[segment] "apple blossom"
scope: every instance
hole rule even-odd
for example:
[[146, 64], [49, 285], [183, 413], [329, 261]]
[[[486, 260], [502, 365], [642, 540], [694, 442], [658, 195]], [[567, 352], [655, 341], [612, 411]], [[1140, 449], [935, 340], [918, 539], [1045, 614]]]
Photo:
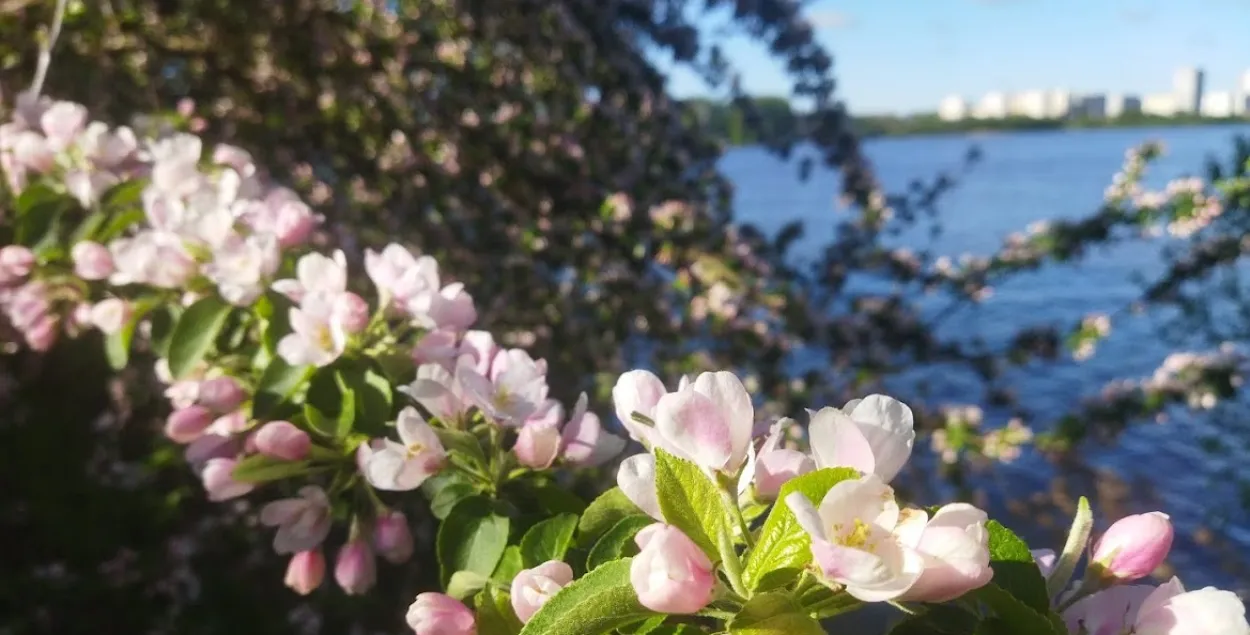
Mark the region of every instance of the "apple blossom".
[[654, 421], [656, 404], [668, 392], [661, 380], [651, 372], [643, 370], [632, 370], [621, 375], [613, 387], [612, 394], [617, 417], [633, 439], [649, 447], [654, 429], [633, 419], [633, 413], [637, 413]]
[[654, 455], [648, 454], [638, 454], [623, 460], [618, 469], [617, 480], [618, 485], [623, 494], [641, 510], [648, 515], [657, 520], [663, 521], [663, 516], [660, 508], [656, 490], [655, 461]]
[[213, 252], [213, 260], [205, 265], [203, 271], [204, 275], [216, 285], [222, 298], [237, 306], [249, 306], [264, 292], [266, 280], [276, 272], [281, 260], [277, 242], [272, 236], [255, 235], [244, 238], [236, 235], [228, 239]]
[[785, 429], [794, 423], [792, 419], [781, 419], [772, 425], [764, 442], [756, 456], [753, 477], [756, 497], [762, 500], [772, 500], [776, 498], [783, 484], [793, 478], [814, 470], [816, 465], [809, 456], [796, 450], [778, 447]]
[[334, 573], [335, 580], [347, 595], [357, 595], [365, 593], [373, 587], [376, 581], [376, 564], [374, 555], [367, 541], [359, 539], [355, 539], [350, 541], [341, 548], [336, 559]]
[[868, 474], [857, 479], [838, 482], [827, 493], [817, 508], [800, 492], [791, 493], [785, 500], [801, 527], [811, 535], [811, 549], [815, 563], [826, 579], [844, 585], [850, 595], [864, 602], [879, 602], [897, 599], [905, 594], [921, 576], [925, 568], [924, 557], [916, 548], [925, 528], [927, 517], [922, 510], [900, 510], [892, 489], [876, 474]]
[[288, 421], [270, 421], [262, 426], [253, 437], [256, 449], [260, 453], [273, 458], [289, 461], [301, 460], [307, 457], [311, 448], [311, 440], [307, 432], [300, 429]]
[[440, 364], [422, 364], [417, 369], [415, 381], [407, 386], [398, 387], [398, 391], [406, 394], [437, 418], [445, 422], [454, 421], [467, 410], [460, 393], [459, 385], [450, 371]]
[[739, 379], [730, 372], [703, 372], [687, 387], [661, 397], [655, 407], [656, 431], [661, 439], [656, 440], [664, 449], [691, 460], [706, 470], [737, 475], [747, 461], [754, 424], [754, 411], [750, 397]]
[[117, 298], [107, 298], [95, 304], [91, 311], [91, 323], [107, 335], [117, 334], [129, 320], [131, 313], [130, 305], [124, 300]]
[[71, 143], [83, 130], [87, 122], [88, 114], [84, 106], [70, 102], [61, 101], [55, 103], [44, 112], [39, 120], [50, 150], [54, 152], [60, 152], [69, 147]]
[[984, 511], [965, 503], [947, 504], [936, 511], [925, 527], [916, 548], [924, 560], [924, 570], [919, 579], [901, 598], [905, 600], [931, 602], [946, 602], [988, 583], [993, 575], [988, 547], [987, 515]]
[[168, 438], [177, 443], [189, 443], [200, 437], [213, 421], [214, 415], [208, 408], [198, 405], [185, 406], [172, 412], [167, 419], [164, 432]]
[[373, 544], [379, 555], [393, 564], [400, 564], [405, 562], [412, 556], [414, 549], [414, 540], [410, 530], [406, 516], [401, 512], [395, 511], [381, 513], [375, 523], [373, 533]]
[[893, 398], [882, 395], [871, 395], [861, 400], [852, 400], [842, 409], [824, 408], [813, 415], [809, 427], [812, 452], [818, 467], [850, 467], [865, 473], [875, 473], [888, 483], [898, 474], [910, 456], [915, 438], [913, 416], [909, 407]]
[[1173, 541], [1173, 528], [1168, 516], [1159, 511], [1125, 517], [1113, 524], [1094, 546], [1091, 558], [1092, 566], [1097, 568], [1099, 574], [1121, 581], [1133, 581], [1148, 576], [1163, 563], [1169, 552]]
[[626, 440], [605, 430], [597, 414], [587, 410], [588, 400], [586, 393], [581, 393], [570, 417], [561, 434], [561, 455], [567, 463], [579, 466], [599, 466], [620, 454], [625, 448]]
[[1063, 612], [1064, 621], [1072, 633], [1092, 635], [1119, 635], [1123, 633], [1138, 635], [1250, 635], [1250, 625], [1246, 620], [1244, 603], [1233, 593], [1209, 587], [1187, 593], [1178, 578], [1173, 578], [1168, 582], [1157, 587], [1142, 585], [1115, 586], [1081, 599]]
[[347, 270], [346, 257], [342, 251], [338, 250], [330, 257], [315, 253], [306, 254], [299, 259], [296, 266], [296, 279], [281, 279], [274, 282], [271, 287], [296, 302], [301, 302], [306, 295], [323, 294], [332, 298], [347, 291]]
[[74, 245], [71, 254], [74, 264], [75, 274], [87, 281], [106, 280], [114, 271], [113, 258], [107, 247], [99, 243], [88, 241], [83, 241]]
[[713, 564], [694, 542], [680, 530], [673, 526], [657, 523], [641, 530], [634, 538], [641, 552], [633, 558], [630, 568], [630, 582], [643, 606], [657, 612], [673, 614], [693, 614], [707, 606], [712, 600], [716, 582]]
[[262, 508], [260, 515], [261, 524], [278, 528], [273, 543], [275, 552], [282, 554], [291, 554], [316, 548], [325, 540], [332, 526], [330, 502], [325, 492], [319, 487], [310, 485], [300, 488], [298, 497], [278, 500], [269, 503]]
[[525, 424], [520, 428], [517, 441], [513, 450], [520, 464], [535, 469], [544, 469], [550, 466], [558, 456], [561, 442], [561, 435], [558, 423], [554, 422], [539, 421]]
[[237, 379], [227, 376], [222, 376], [200, 382], [193, 382], [196, 386], [196, 393], [192, 400], [216, 413], [226, 413], [236, 410], [248, 397]]
[[492, 373], [495, 377], [488, 379], [467, 366], [457, 367], [456, 379], [464, 391], [465, 396], [487, 416], [501, 424], [517, 426], [536, 413], [547, 397], [548, 387], [545, 374], [545, 364], [534, 360], [525, 352], [518, 349], [510, 349], [497, 356]]
[[181, 288], [197, 273], [198, 267], [186, 250], [181, 239], [175, 234], [163, 231], [147, 230], [130, 237], [114, 241], [108, 245], [116, 268], [109, 280], [115, 287], [131, 284], [145, 284], [160, 288], [170, 289]]
[[367, 302], [357, 294], [350, 292], [344, 292], [334, 297], [333, 320], [341, 325], [346, 333], [355, 334], [362, 332], [370, 322], [370, 312]]
[[300, 306], [290, 309], [290, 324], [293, 331], [278, 342], [277, 352], [287, 363], [295, 366], [306, 365], [325, 366], [335, 361], [346, 349], [347, 333], [342, 324], [335, 319], [333, 298], [320, 294], [313, 294], [304, 298]]
[[533, 568], [520, 571], [513, 580], [510, 589], [511, 604], [516, 615], [522, 623], [527, 623], [534, 614], [553, 596], [573, 580], [573, 572], [570, 566], [562, 561], [550, 560]]
[[326, 565], [325, 558], [320, 549], [312, 549], [296, 553], [290, 558], [284, 581], [285, 585], [301, 595], [307, 595], [321, 586], [324, 579]]
[[486, 331], [471, 330], [465, 332], [462, 338], [460, 349], [461, 359], [468, 358], [468, 360], [460, 363], [466, 363], [482, 376], [491, 377], [491, 365], [501, 349], [496, 343], [492, 334]]
[[421, 293], [409, 300], [406, 306], [408, 313], [413, 316], [417, 323], [432, 329], [465, 330], [476, 321], [477, 316], [472, 297], [464, 289], [464, 285], [460, 283], [452, 283], [435, 292]]
[[35, 256], [29, 248], [18, 245], [8, 245], [0, 249], [0, 287], [13, 285], [25, 279], [33, 269], [35, 262]]
[[232, 474], [237, 464], [236, 460], [232, 458], [210, 458], [205, 463], [200, 472], [200, 477], [209, 499], [216, 502], [238, 497], [248, 493], [254, 489], [254, 484], [236, 481]]
[[476, 635], [475, 617], [472, 611], [461, 602], [445, 594], [428, 592], [418, 595], [407, 611], [406, 622], [412, 628], [416, 635]]
[[382, 440], [379, 450], [370, 445], [362, 445], [362, 471], [369, 483], [378, 489], [398, 491], [407, 491], [417, 488], [429, 477], [441, 470], [445, 461], [445, 450], [433, 428], [422, 418], [415, 408], [406, 407], [399, 414], [395, 425], [401, 442], [395, 442], [388, 439]]
[[23, 334], [26, 344], [33, 350], [39, 352], [46, 352], [55, 344], [59, 330], [59, 325], [57, 319], [50, 315], [44, 315], [33, 324], [26, 328]]
[[[393, 305], [406, 310], [413, 301], [439, 291], [439, 277], [437, 261], [428, 256], [416, 257], [407, 249], [400, 245], [392, 243], [379, 252], [366, 249], [365, 258], [366, 273], [382, 295]], [[422, 299], [423, 302], [429, 303], [430, 299]]]

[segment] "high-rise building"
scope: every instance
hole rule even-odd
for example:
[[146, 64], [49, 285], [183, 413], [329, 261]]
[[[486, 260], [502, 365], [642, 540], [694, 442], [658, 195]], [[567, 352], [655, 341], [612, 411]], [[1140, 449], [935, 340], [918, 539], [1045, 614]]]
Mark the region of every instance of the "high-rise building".
[[1110, 118], [1118, 118], [1126, 115], [1139, 114], [1142, 110], [1142, 99], [1134, 95], [1118, 94], [1113, 94], [1108, 96], [1106, 103], [1106, 115]]
[[1169, 117], [1174, 116], [1177, 112], [1177, 100], [1175, 95], [1171, 93], [1159, 93], [1145, 96], [1142, 100], [1141, 108], [1141, 112], [1146, 115], [1161, 117]]
[[1092, 119], [1101, 119], [1107, 116], [1107, 99], [1105, 95], [1101, 94], [1082, 95], [1077, 101], [1073, 109], [1073, 114], [1077, 116]]
[[1225, 118], [1232, 117], [1236, 112], [1236, 102], [1237, 96], [1235, 93], [1227, 91], [1214, 91], [1207, 94], [1203, 99], [1200, 113], [1203, 117], [1220, 118]]
[[958, 121], [968, 117], [968, 106], [967, 102], [963, 97], [956, 95], [949, 95], [941, 100], [938, 109], [938, 115], [941, 120], [946, 121]]
[[1175, 107], [1176, 113], [1191, 114], [1201, 113], [1204, 88], [1204, 72], [1200, 69], [1189, 67], [1176, 70], [1173, 81], [1173, 88], [1176, 101]]
[[1073, 103], [1073, 98], [1071, 92], [1066, 90], [1053, 90], [1048, 94], [1047, 113], [1048, 118], [1059, 119], [1067, 118], [1071, 112]]
[[984, 95], [978, 102], [973, 111], [973, 117], [980, 119], [1001, 119], [1006, 117], [1009, 111], [1009, 100], [1007, 95], [1002, 92], [991, 92]]
[[1009, 100], [1009, 111], [1012, 116], [1023, 117], [1034, 119], [1045, 119], [1048, 115], [1048, 96], [1045, 90], [1029, 90], [1023, 92], [1012, 94]]

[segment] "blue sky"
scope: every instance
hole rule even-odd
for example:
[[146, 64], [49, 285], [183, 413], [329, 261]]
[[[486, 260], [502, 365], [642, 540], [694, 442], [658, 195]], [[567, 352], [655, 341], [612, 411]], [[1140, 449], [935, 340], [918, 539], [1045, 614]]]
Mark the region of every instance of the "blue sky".
[[[1204, 68], [1208, 90], [1233, 90], [1240, 74], [1250, 69], [1250, 0], [814, 0], [806, 10], [823, 44], [834, 54], [839, 97], [856, 113], [932, 111], [942, 96], [954, 93], [973, 98], [987, 91], [1061, 88], [1081, 92], [1124, 92], [1136, 94], [1168, 91], [1174, 70], [1185, 65]], [[725, 49], [741, 73], [745, 87], [751, 93], [778, 95], [789, 93], [782, 67], [746, 37], [730, 35]], [[711, 94], [696, 76], [678, 71], [670, 80], [670, 92], [682, 97]], [[723, 26], [725, 21], [713, 15], [701, 23], [709, 33]]]

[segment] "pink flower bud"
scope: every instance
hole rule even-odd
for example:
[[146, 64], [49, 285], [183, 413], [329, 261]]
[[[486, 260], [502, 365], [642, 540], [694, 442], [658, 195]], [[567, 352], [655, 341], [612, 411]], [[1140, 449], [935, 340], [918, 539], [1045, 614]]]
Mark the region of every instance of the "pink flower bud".
[[533, 568], [521, 571], [513, 580], [510, 593], [511, 604], [519, 620], [525, 624], [554, 595], [573, 580], [573, 572], [569, 565], [563, 562], [552, 560]]
[[370, 321], [370, 314], [367, 302], [355, 293], [346, 292], [338, 296], [333, 306], [334, 320], [339, 322], [347, 333], [354, 334], [363, 331]]
[[124, 300], [117, 298], [109, 298], [99, 302], [92, 307], [91, 317], [92, 323], [104, 333], [110, 335], [120, 332], [128, 322], [132, 314], [131, 306]]
[[176, 410], [169, 415], [164, 430], [165, 435], [175, 442], [183, 444], [192, 442], [199, 438], [213, 421], [213, 415], [208, 409], [198, 405], [194, 405]]
[[308, 434], [287, 421], [272, 421], [261, 427], [254, 437], [254, 441], [257, 451], [264, 455], [279, 459], [292, 461], [304, 459], [308, 454], [311, 446], [311, 440]]
[[29, 275], [35, 265], [35, 258], [33, 252], [26, 247], [18, 245], [11, 245], [0, 248], [0, 286], [7, 286], [19, 282]]
[[12, 293], [8, 300], [7, 313], [10, 321], [15, 328], [23, 331], [27, 331], [46, 318], [50, 310], [46, 287], [42, 283], [32, 282], [24, 285]]
[[205, 464], [200, 475], [210, 501], [222, 501], [241, 496], [248, 493], [254, 489], [254, 484], [236, 481], [232, 474], [237, 464], [237, 460], [230, 458], [211, 458]]
[[247, 396], [237, 380], [231, 377], [219, 377], [199, 383], [197, 403], [217, 413], [228, 413], [233, 411], [241, 405]]
[[476, 635], [476, 630], [474, 613], [462, 603], [452, 597], [439, 593], [427, 593], [419, 594], [406, 613], [406, 621], [417, 635]]
[[212, 428], [220, 433], [225, 434], [244, 432], [248, 427], [248, 419], [247, 414], [244, 410], [240, 409], [221, 416], [216, 419], [213, 423]]
[[1173, 539], [1173, 528], [1168, 516], [1158, 511], [1125, 517], [1113, 524], [1094, 546], [1092, 561], [1102, 568], [1103, 573], [1120, 581], [1132, 581], [1148, 576], [1164, 561], [1170, 550]]
[[108, 248], [99, 243], [88, 241], [76, 243], [72, 250], [72, 257], [76, 275], [86, 280], [102, 280], [108, 278], [115, 270], [112, 256]]
[[405, 515], [398, 511], [393, 511], [379, 517], [376, 522], [373, 535], [373, 543], [378, 553], [385, 559], [393, 564], [400, 564], [407, 561], [413, 555], [414, 545], [413, 538]]
[[711, 602], [716, 580], [710, 560], [685, 534], [675, 527], [658, 523], [645, 528], [636, 535], [635, 540], [641, 550], [631, 563], [630, 581], [642, 605], [657, 612], [675, 614], [694, 614]]
[[558, 454], [561, 446], [561, 437], [558, 425], [545, 423], [528, 423], [521, 428], [518, 438], [513, 450], [521, 464], [535, 469], [544, 469], [550, 466]]
[[324, 579], [326, 564], [324, 556], [319, 549], [297, 552], [290, 558], [284, 581], [287, 587], [302, 595], [307, 595], [319, 588]]
[[75, 305], [68, 317], [68, 322], [75, 330], [80, 330], [92, 328], [91, 311], [92, 305], [86, 302], [82, 302]]
[[59, 332], [59, 323], [53, 316], [45, 315], [24, 331], [25, 340], [30, 349], [39, 352], [45, 352], [51, 349], [55, 343]]
[[334, 574], [336, 582], [350, 595], [363, 594], [373, 587], [376, 580], [376, 569], [374, 555], [367, 542], [363, 540], [357, 539], [349, 542], [340, 550], [336, 561]]

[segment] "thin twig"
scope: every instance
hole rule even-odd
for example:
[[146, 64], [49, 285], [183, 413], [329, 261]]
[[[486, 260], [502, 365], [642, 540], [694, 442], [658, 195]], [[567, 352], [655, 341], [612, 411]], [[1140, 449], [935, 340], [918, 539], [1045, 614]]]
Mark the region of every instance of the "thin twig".
[[67, 4], [67, 0], [57, 0], [57, 2], [49, 36], [41, 48], [37, 62], [37, 66], [30, 90], [31, 96], [36, 98], [40, 95], [51, 61], [51, 53], [57, 42], [60, 33]]

